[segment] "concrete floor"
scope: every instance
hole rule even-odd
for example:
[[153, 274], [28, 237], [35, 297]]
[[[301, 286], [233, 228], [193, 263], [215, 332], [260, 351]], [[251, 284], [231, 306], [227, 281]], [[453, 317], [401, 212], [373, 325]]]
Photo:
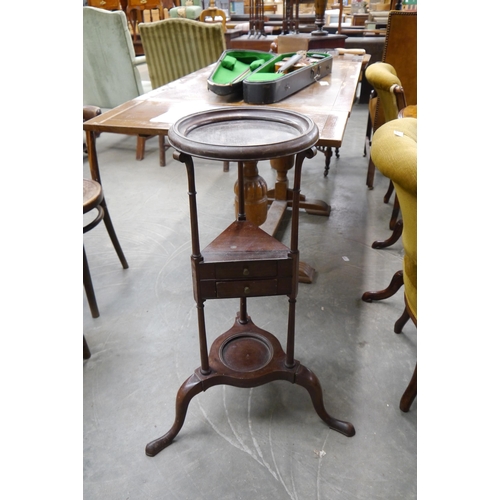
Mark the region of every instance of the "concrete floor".
[[[357, 104], [353, 110], [339, 159], [333, 159], [329, 176], [323, 177], [324, 154], [319, 153], [303, 167], [302, 193], [309, 198], [323, 199], [332, 205], [330, 218], [300, 213], [300, 258], [317, 269], [313, 284], [300, 284], [297, 304], [295, 357], [316, 373], [322, 385], [326, 408], [334, 417], [352, 422], [357, 434], [350, 439], [332, 430], [316, 415], [306, 390], [283, 381], [251, 389], [216, 386], [192, 399], [184, 425], [172, 445], [153, 458], [145, 456], [145, 445], [165, 433], [173, 423], [176, 391], [199, 365], [196, 310], [192, 292], [186, 169], [167, 152], [167, 167], [159, 167], [157, 140], [148, 141], [146, 158], [141, 162], [135, 161], [135, 138], [104, 133], [97, 141], [104, 190], [114, 225], [130, 266], [123, 271], [102, 223], [83, 237], [101, 316], [93, 320], [83, 293], [83, 331], [93, 356], [83, 363], [83, 491], [85, 500], [165, 499], [208, 500], [286, 499], [389, 500], [417, 498], [417, 398], [408, 414], [399, 411], [399, 400], [411, 376], [417, 357], [417, 330], [410, 321], [399, 336], [393, 332], [393, 325], [403, 310], [403, 290], [389, 299], [369, 304], [360, 300], [364, 291], [385, 288], [395, 272], [401, 268], [402, 242], [383, 250], [371, 249], [372, 241], [389, 237], [388, 223], [392, 207], [381, 200], [389, 182], [377, 172], [372, 192], [365, 187], [367, 159], [362, 156], [368, 106]], [[203, 247], [233, 220], [233, 186], [237, 175], [234, 163], [226, 174], [219, 162], [198, 162], [197, 185]], [[248, 311], [256, 325], [275, 334], [284, 343], [287, 318], [287, 297], [249, 300]], [[236, 300], [206, 301], [207, 328], [210, 342], [232, 325], [239, 304]], [[260, 166], [260, 173], [271, 187], [275, 173], [265, 161]], [[280, 236], [287, 242], [288, 228], [286, 222]], [[83, 173], [88, 176], [87, 159], [83, 159]]]

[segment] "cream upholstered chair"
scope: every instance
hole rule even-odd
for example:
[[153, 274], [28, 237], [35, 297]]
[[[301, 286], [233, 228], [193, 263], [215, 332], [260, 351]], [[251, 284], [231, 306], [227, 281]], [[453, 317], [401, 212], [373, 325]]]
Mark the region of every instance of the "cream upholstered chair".
[[[399, 200], [403, 221], [402, 241], [404, 251], [403, 268], [400, 272], [404, 286], [405, 311], [395, 324], [394, 331], [399, 334], [410, 317], [417, 326], [417, 118], [404, 118], [384, 123], [374, 134], [371, 153], [376, 167], [393, 182], [395, 190]], [[401, 399], [400, 409], [405, 412], [409, 410], [417, 392], [417, 370], [416, 366], [410, 382]]]
[[182, 18], [195, 20], [199, 19], [200, 15], [203, 10], [203, 5], [202, 0], [181, 0], [181, 6], [171, 8], [169, 11], [170, 18]]
[[[139, 30], [146, 58], [150, 78], [153, 89], [157, 88], [205, 67], [217, 61], [226, 48], [224, 33], [221, 23], [209, 24], [203, 23], [189, 19], [179, 18], [171, 18], [155, 22], [140, 24]], [[224, 162], [224, 170], [228, 170], [228, 163]], [[165, 147], [160, 144], [160, 150]], [[159, 140], [164, 140], [162, 135]]]
[[[123, 103], [142, 95], [146, 91], [151, 90], [149, 82], [142, 82], [137, 67], [147, 62], [145, 56], [136, 57], [125, 14], [122, 10], [112, 11], [91, 7], [83, 7], [83, 105], [97, 106], [102, 109], [112, 109]], [[140, 161], [144, 156], [145, 141], [148, 137], [138, 136], [136, 158]]]

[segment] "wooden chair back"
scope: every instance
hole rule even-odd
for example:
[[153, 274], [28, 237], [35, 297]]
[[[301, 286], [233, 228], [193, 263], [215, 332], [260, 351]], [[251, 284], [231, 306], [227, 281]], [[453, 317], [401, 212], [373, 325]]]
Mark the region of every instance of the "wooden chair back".
[[220, 9], [216, 8], [209, 7], [201, 12], [199, 19], [200, 22], [211, 23], [221, 23], [223, 27], [224, 33], [226, 30], [226, 15], [224, 11]]
[[[417, 11], [391, 11], [389, 15], [385, 45], [382, 61], [389, 64], [394, 67], [400, 80], [405, 92], [406, 102], [409, 105], [417, 104]], [[385, 121], [377, 109], [374, 126], [374, 131]]]

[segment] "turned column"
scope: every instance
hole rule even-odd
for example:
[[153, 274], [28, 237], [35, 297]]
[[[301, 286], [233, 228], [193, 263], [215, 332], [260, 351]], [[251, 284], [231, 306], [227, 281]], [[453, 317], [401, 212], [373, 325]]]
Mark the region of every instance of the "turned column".
[[[268, 206], [267, 186], [266, 182], [259, 174], [256, 161], [245, 161], [243, 164], [243, 186], [245, 205], [246, 220], [251, 222], [258, 226], [262, 225], [266, 221]], [[234, 187], [235, 197], [235, 210], [236, 218], [239, 219], [239, 183], [237, 180]]]

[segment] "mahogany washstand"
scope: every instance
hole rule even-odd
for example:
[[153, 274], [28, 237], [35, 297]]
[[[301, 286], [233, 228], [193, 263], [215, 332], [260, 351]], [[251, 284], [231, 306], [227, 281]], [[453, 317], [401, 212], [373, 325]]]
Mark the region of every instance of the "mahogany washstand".
[[[310, 118], [295, 112], [275, 108], [257, 107], [224, 107], [193, 114], [180, 119], [169, 131], [169, 140], [175, 151], [174, 158], [186, 165], [187, 172], [191, 227], [192, 253], [191, 257], [194, 294], [197, 307], [201, 365], [179, 388], [176, 400], [176, 414], [174, 423], [168, 433], [146, 445], [146, 455], [154, 456], [172, 443], [184, 423], [189, 403], [194, 396], [214, 386], [223, 384], [245, 388], [255, 387], [277, 380], [285, 380], [300, 385], [308, 391], [317, 414], [333, 429], [347, 436], [353, 436], [355, 432], [353, 425], [335, 418], [328, 414], [324, 406], [321, 385], [315, 374], [294, 358], [295, 312], [299, 270], [298, 229], [301, 170], [304, 158], [312, 158], [316, 153], [315, 145], [319, 136], [318, 128]], [[246, 164], [254, 165], [257, 161], [285, 157], [295, 157], [290, 246], [284, 245], [247, 218], [245, 207], [245, 189], [243, 172]], [[194, 166], [193, 157], [238, 163], [237, 204], [237, 219], [201, 252], [200, 249]], [[288, 295], [289, 307], [286, 352], [273, 334], [256, 326], [247, 313], [247, 298], [279, 295]], [[203, 303], [208, 299], [220, 299], [240, 298], [240, 307], [233, 326], [215, 340], [208, 352]]]

